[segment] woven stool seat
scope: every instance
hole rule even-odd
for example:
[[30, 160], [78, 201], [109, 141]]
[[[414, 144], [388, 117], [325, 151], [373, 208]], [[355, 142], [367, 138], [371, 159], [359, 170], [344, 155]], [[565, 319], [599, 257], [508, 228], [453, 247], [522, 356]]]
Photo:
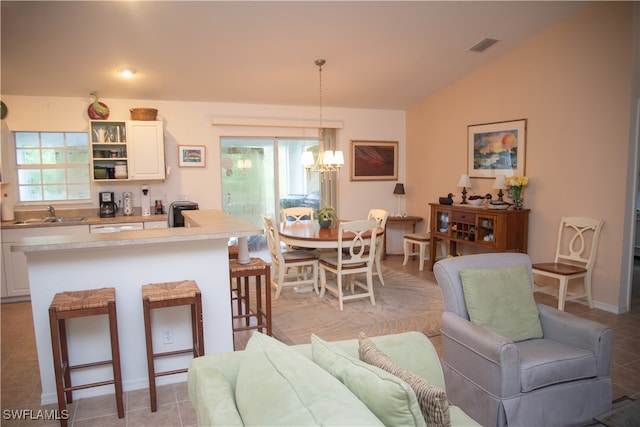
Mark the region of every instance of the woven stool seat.
[[[147, 361], [151, 412], [157, 412], [156, 377], [188, 372], [187, 368], [160, 371], [156, 370], [155, 359], [185, 354], [191, 354], [194, 358], [205, 355], [202, 308], [202, 299], [201, 292], [195, 281], [191, 280], [178, 281], [143, 285], [141, 290], [142, 296], [147, 356]], [[191, 321], [192, 343], [190, 348], [160, 352], [154, 351], [153, 340], [151, 310], [179, 306], [189, 306], [191, 315]]]
[[107, 307], [109, 303], [115, 301], [115, 288], [101, 288], [99, 289], [61, 292], [55, 295], [50, 306], [53, 309], [58, 312], [77, 310], [82, 310], [86, 309]]
[[142, 295], [143, 299], [147, 298], [151, 302], [165, 301], [168, 300], [184, 298], [193, 298], [201, 291], [194, 280], [186, 280], [185, 281], [171, 282], [143, 285], [142, 288]]
[[242, 264], [237, 260], [230, 260], [229, 265], [230, 273], [235, 274], [243, 273], [246, 274], [246, 273], [264, 270], [269, 264], [259, 258], [255, 258], [251, 257], [248, 264]]
[[[58, 402], [58, 410], [62, 413], [67, 410], [65, 404], [73, 402], [73, 391], [83, 389], [108, 385], [114, 385], [117, 411], [119, 419], [124, 417], [123, 385], [122, 384], [117, 321], [115, 288], [101, 288], [92, 290], [70, 291], [55, 294], [49, 307], [49, 318], [56, 391]], [[66, 320], [91, 316], [107, 315], [109, 327], [109, 336], [111, 347], [111, 359], [74, 365], [70, 365]], [[71, 371], [97, 367], [103, 365], [112, 365], [113, 379], [76, 385], [72, 384]], [[67, 419], [61, 418], [60, 422], [62, 427], [67, 427]]]

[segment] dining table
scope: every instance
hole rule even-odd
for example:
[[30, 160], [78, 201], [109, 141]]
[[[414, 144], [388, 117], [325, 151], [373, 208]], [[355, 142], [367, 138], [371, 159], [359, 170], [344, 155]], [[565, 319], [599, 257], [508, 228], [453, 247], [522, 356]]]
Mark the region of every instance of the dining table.
[[[339, 240], [339, 227], [321, 228], [316, 221], [310, 220], [305, 220], [296, 222], [292, 221], [282, 222], [279, 227], [279, 233], [282, 242], [289, 246], [316, 249], [337, 249]], [[384, 234], [384, 229], [378, 227], [377, 235]], [[370, 233], [365, 233], [364, 238], [370, 237]], [[353, 233], [346, 233], [347, 237]]]

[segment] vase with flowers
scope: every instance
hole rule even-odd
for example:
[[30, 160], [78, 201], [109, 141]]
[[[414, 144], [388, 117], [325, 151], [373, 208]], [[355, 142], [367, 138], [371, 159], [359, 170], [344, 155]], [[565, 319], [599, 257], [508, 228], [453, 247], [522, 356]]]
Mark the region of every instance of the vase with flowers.
[[528, 179], [525, 175], [514, 176], [505, 177], [504, 183], [507, 187], [514, 202], [514, 209], [523, 209], [523, 195], [524, 187], [528, 185]]

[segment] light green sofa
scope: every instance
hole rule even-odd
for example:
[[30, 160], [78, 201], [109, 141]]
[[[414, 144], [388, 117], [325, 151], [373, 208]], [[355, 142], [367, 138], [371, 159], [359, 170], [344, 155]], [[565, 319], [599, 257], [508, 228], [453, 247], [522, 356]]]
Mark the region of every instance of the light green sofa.
[[[339, 384], [357, 404], [348, 403], [349, 399], [339, 393], [325, 392], [322, 396], [300, 397], [305, 391], [294, 391], [290, 398], [275, 398], [276, 404], [262, 402], [266, 397], [270, 399], [274, 393], [280, 395], [280, 389], [287, 388], [292, 377], [302, 383], [312, 381], [306, 387], [320, 393], [328, 387], [326, 380], [337, 381], [327, 372], [319, 374], [322, 368], [312, 362], [312, 344], [289, 346], [277, 343], [278, 348], [269, 347], [263, 356], [277, 364], [275, 371], [292, 371], [292, 375], [283, 382], [275, 382], [261, 377], [259, 362], [254, 361], [253, 351], [241, 351], [208, 355], [194, 359], [190, 365], [188, 375], [189, 396], [196, 412], [199, 426], [225, 426], [271, 424], [285, 425], [290, 423], [312, 425], [321, 423], [325, 425], [374, 425], [379, 421], [372, 412], [345, 387]], [[372, 342], [398, 365], [426, 379], [435, 386], [444, 389], [444, 379], [438, 355], [430, 340], [423, 334], [417, 331], [370, 338]], [[475, 426], [479, 425], [456, 406], [449, 405], [451, 426]], [[328, 343], [332, 348], [358, 359], [358, 339]], [[287, 408], [287, 400], [307, 402], [312, 414], [311, 421], [303, 421], [295, 416], [296, 409]], [[273, 406], [284, 406], [283, 412], [289, 411], [293, 414], [274, 423], [267, 412], [274, 410]], [[331, 413], [316, 423], [318, 411]], [[354, 406], [362, 406], [368, 414], [354, 412]], [[240, 390], [239, 396], [242, 401], [236, 401], [236, 390]], [[258, 414], [246, 415], [254, 409]], [[311, 371], [316, 372], [314, 377], [309, 376]], [[240, 375], [242, 384], [237, 382]], [[248, 369], [254, 369], [248, 374]]]

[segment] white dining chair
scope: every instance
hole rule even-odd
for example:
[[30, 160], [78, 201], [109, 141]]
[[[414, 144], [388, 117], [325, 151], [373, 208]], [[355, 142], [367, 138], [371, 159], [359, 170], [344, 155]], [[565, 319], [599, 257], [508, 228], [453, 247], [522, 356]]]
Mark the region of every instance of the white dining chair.
[[309, 220], [313, 220], [313, 208], [309, 207], [292, 207], [288, 208], [284, 208], [281, 210], [283, 223], [289, 222], [293, 222], [298, 223], [305, 219]]
[[377, 235], [376, 242], [375, 271], [377, 275], [379, 280], [383, 286], [385, 285], [380, 264], [381, 266], [381, 258], [383, 250], [382, 250], [386, 233], [386, 223], [389, 216], [389, 212], [383, 209], [372, 209], [369, 211], [368, 218], [369, 220], [374, 219], [378, 223], [378, 227], [384, 231], [382, 233]]
[[[360, 298], [369, 298], [372, 305], [376, 305], [373, 287], [373, 267], [375, 262], [377, 221], [373, 220], [359, 220], [339, 223], [338, 249], [334, 256], [319, 259], [319, 273], [321, 286], [320, 297], [324, 297], [326, 290], [338, 297], [340, 311], [342, 311], [344, 301]], [[335, 283], [328, 283], [327, 278], [327, 272], [335, 274]], [[366, 277], [366, 284], [356, 279], [355, 275], [364, 273]], [[343, 285], [349, 285], [352, 291], [351, 295], [344, 295]], [[355, 287], [365, 291], [363, 292], [355, 292]]]
[[[586, 298], [589, 307], [593, 308], [591, 284], [591, 277], [596, 258], [598, 239], [605, 220], [581, 217], [562, 217], [560, 223], [556, 245], [556, 250], [553, 262], [535, 263], [531, 267], [534, 275], [534, 291], [557, 294], [558, 302], [558, 309], [564, 311], [565, 301]], [[576, 279], [582, 279], [584, 292], [568, 292], [569, 282]], [[548, 285], [540, 284], [540, 277], [552, 278], [557, 288], [552, 284]]]
[[275, 299], [279, 298], [281, 292], [283, 287], [288, 286], [312, 287], [314, 292], [318, 295], [318, 255], [312, 251], [301, 249], [297, 250], [283, 251], [282, 245], [280, 239], [277, 225], [275, 225], [271, 218], [263, 215], [262, 217], [265, 227], [265, 233], [267, 237], [267, 242], [271, 258], [271, 286], [276, 289]]

